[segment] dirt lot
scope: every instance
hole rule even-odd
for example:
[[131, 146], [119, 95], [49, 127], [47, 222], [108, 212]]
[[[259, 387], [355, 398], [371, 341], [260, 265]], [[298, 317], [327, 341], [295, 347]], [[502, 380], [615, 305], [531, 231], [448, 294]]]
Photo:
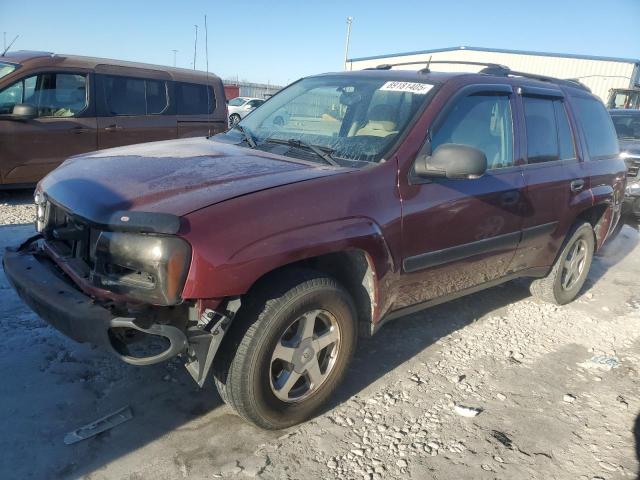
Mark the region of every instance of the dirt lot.
[[[513, 282], [400, 320], [385, 327], [376, 338], [362, 342], [342, 389], [324, 414], [306, 424], [283, 432], [264, 432], [245, 424], [222, 404], [211, 385], [200, 391], [177, 362], [143, 368], [126, 366], [102, 351], [70, 342], [34, 315], [19, 301], [0, 272], [0, 420], [4, 433], [0, 438], [0, 479], [54, 478], [129, 479], [222, 478], [304, 479], [319, 478], [362, 479], [605, 479], [636, 478], [638, 422], [640, 404], [640, 238], [636, 227], [625, 226], [619, 237], [596, 258], [585, 290], [577, 301], [560, 309], [531, 299], [523, 281]], [[19, 193], [0, 197], [0, 248], [14, 244], [33, 231], [30, 225], [5, 225], [31, 221], [30, 195]], [[65, 433], [125, 405], [131, 405], [134, 419], [92, 439], [69, 446], [62, 443]], [[462, 406], [482, 410], [476, 417], [464, 417]]]

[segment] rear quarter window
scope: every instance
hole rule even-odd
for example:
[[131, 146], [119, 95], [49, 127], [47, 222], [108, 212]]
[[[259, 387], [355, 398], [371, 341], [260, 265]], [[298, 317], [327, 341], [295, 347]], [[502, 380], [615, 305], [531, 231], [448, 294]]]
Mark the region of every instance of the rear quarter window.
[[215, 99], [213, 89], [211, 86], [206, 85], [177, 82], [175, 86], [177, 111], [178, 115], [192, 115], [213, 113], [215, 105]]
[[578, 97], [574, 97], [572, 102], [582, 129], [590, 156], [593, 159], [613, 156], [619, 154], [619, 148], [615, 130], [611, 119], [603, 104], [599, 101], [591, 98]]

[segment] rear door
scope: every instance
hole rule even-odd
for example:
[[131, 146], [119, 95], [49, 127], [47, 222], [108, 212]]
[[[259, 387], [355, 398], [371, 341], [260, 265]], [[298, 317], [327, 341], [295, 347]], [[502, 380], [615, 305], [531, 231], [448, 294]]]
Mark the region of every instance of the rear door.
[[226, 108], [223, 100], [217, 98], [212, 85], [175, 81], [174, 86], [174, 102], [177, 113], [178, 133], [179, 138], [214, 135], [227, 129], [227, 123]]
[[514, 270], [544, 268], [552, 264], [559, 249], [577, 214], [581, 209], [591, 205], [590, 181], [589, 172], [575, 138], [576, 125], [572, 122], [566, 99], [562, 91], [556, 88], [543, 88], [524, 86], [519, 89], [520, 106], [524, 125], [523, 147], [526, 163], [523, 168], [526, 186], [525, 193], [526, 209], [523, 226], [523, 238], [513, 265]]
[[37, 118], [23, 121], [0, 120], [0, 173], [4, 184], [30, 184], [38, 181], [68, 157], [97, 149], [96, 119], [94, 114], [91, 75], [86, 71], [43, 71], [20, 79], [0, 92], [0, 102], [7, 113], [11, 113], [13, 106], [19, 103], [29, 104], [37, 108]]
[[152, 78], [127, 75], [101, 74], [96, 77], [99, 102], [97, 125], [98, 123], [98, 144], [100, 149], [153, 141], [173, 139], [177, 137], [177, 122], [175, 114], [171, 109], [169, 103], [169, 81], [164, 78]]
[[473, 85], [466, 88], [453, 100], [436, 121], [431, 133], [431, 151], [446, 143], [464, 144], [480, 149], [487, 155], [488, 172], [478, 179], [412, 179], [407, 186], [401, 186], [403, 210], [403, 269], [402, 282], [395, 309], [451, 294], [483, 284], [504, 276], [513, 257], [521, 235], [523, 177], [516, 154], [514, 131], [514, 96], [510, 85]]

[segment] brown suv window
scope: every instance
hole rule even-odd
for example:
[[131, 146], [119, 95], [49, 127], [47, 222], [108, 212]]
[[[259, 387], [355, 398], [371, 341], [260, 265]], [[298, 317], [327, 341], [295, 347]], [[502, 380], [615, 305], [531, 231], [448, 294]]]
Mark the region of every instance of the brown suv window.
[[606, 157], [618, 154], [619, 150], [618, 142], [612, 121], [603, 104], [592, 98], [575, 97], [573, 102], [581, 122], [584, 135], [591, 158]]
[[575, 152], [571, 130], [563, 103], [560, 99], [524, 96], [523, 100], [527, 137], [527, 153], [528, 163], [541, 163], [551, 161], [571, 159], [575, 158]]
[[52, 73], [43, 73], [22, 79], [0, 92], [0, 113], [12, 113], [14, 105], [22, 103], [32, 105], [37, 108], [39, 117], [73, 117], [83, 111], [87, 105], [86, 75], [82, 74]]
[[212, 113], [215, 105], [215, 99], [212, 87], [206, 85], [178, 82], [175, 86], [176, 93], [177, 113], [180, 115], [191, 115]]
[[125, 115], [150, 115], [163, 113], [167, 107], [167, 91], [165, 81], [117, 76], [103, 76], [104, 97], [108, 114], [116, 116]]
[[448, 114], [444, 122], [432, 136], [432, 150], [445, 143], [450, 143], [468, 145], [476, 148], [484, 152], [487, 159], [488, 169], [504, 168], [513, 165], [513, 141], [512, 118], [509, 97], [505, 95], [471, 95], [459, 100]]

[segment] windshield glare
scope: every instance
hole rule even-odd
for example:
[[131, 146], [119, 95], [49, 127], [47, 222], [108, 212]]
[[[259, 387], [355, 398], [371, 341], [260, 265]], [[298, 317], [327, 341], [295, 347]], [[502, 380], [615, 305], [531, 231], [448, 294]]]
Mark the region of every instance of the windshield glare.
[[406, 127], [417, 111], [430, 97], [431, 83], [389, 81], [382, 79], [347, 76], [323, 76], [304, 79], [290, 86], [260, 106], [241, 122], [244, 129], [250, 131], [257, 144], [270, 140], [294, 140], [330, 149], [332, 158], [368, 162], [378, 162]]
[[231, 106], [238, 106], [242, 105], [245, 101], [245, 99], [238, 97], [229, 101], [228, 105]]
[[612, 118], [617, 135], [619, 139], [636, 140], [640, 140], [640, 115], [614, 115]]
[[0, 79], [9, 74], [13, 72], [17, 67], [16, 65], [2, 62], [0, 62]]

